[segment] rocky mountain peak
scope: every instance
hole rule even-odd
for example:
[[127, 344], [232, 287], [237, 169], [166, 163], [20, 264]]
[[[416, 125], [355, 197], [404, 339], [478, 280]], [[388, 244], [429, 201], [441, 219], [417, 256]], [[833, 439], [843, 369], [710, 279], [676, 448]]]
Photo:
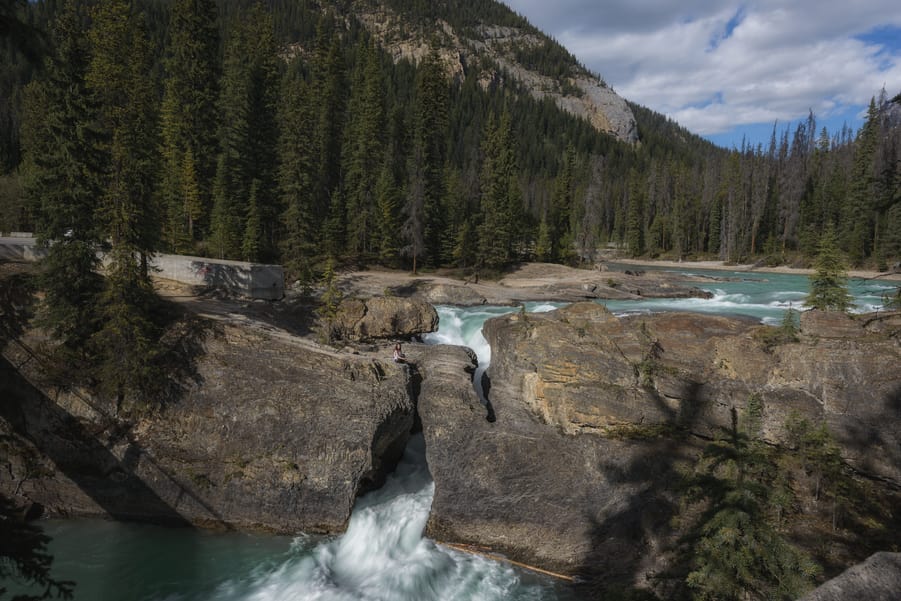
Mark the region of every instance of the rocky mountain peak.
[[583, 67], [556, 42], [522, 20], [522, 27], [481, 21], [478, 25], [461, 27], [441, 18], [415, 19], [392, 8], [386, 0], [359, 0], [353, 4], [356, 15], [363, 25], [396, 61], [404, 59], [418, 62], [435, 48], [446, 66], [449, 77], [459, 80], [475, 76], [484, 88], [508, 76], [518, 82], [536, 99], [549, 98], [562, 110], [587, 120], [595, 129], [630, 143], [638, 141], [636, 120], [627, 103], [599, 77]]

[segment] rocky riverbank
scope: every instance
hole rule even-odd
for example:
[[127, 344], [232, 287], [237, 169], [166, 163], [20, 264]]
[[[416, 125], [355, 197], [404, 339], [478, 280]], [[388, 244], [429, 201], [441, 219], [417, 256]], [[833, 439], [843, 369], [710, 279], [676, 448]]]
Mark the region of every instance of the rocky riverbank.
[[[830, 427], [847, 461], [861, 474], [895, 488], [901, 487], [901, 314], [856, 317], [810, 312], [803, 315], [798, 340], [774, 344], [765, 326], [751, 320], [680, 313], [616, 318], [597, 303], [577, 303], [547, 314], [512, 314], [490, 320], [483, 329], [494, 355], [486, 380], [489, 406], [481, 404], [472, 386], [476, 358], [464, 347], [407, 345], [415, 368], [390, 361], [392, 339], [407, 339], [436, 327], [433, 303], [472, 304], [571, 299], [600, 294], [654, 294], [682, 290], [673, 275], [590, 271], [532, 264], [493, 282], [468, 282], [433, 276], [414, 278], [393, 271], [344, 274], [338, 282], [348, 299], [337, 311], [333, 329], [344, 348], [322, 345], [309, 306], [294, 296], [275, 304], [193, 296], [165, 283], [166, 295], [188, 309], [184, 323], [185, 361], [158, 413], [124, 419], [84, 392], [51, 385], [39, 361], [15, 341], [5, 348], [0, 383], [0, 488], [7, 496], [39, 504], [58, 515], [94, 515], [201, 526], [335, 533], [343, 531], [356, 496], [376, 486], [396, 462], [412, 430], [421, 424], [436, 490], [426, 533], [440, 542], [459, 543], [559, 572], [601, 578], [607, 583], [653, 585], [653, 576], [666, 571], [681, 468], [695, 460], [702, 446], [757, 399], [762, 437], [773, 445], [786, 441], [785, 422], [792, 413]], [[22, 340], [35, 347], [41, 335], [32, 331]]]

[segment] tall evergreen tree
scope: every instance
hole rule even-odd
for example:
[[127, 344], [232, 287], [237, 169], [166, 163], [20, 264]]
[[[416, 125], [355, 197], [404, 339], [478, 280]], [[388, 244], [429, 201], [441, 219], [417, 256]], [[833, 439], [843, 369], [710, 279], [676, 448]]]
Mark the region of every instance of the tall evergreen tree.
[[410, 156], [408, 193], [405, 229], [409, 243], [408, 254], [414, 257], [414, 264], [424, 253], [433, 264], [439, 261], [441, 250], [442, 217], [439, 210], [444, 193], [444, 170], [446, 157], [448, 122], [448, 83], [438, 53], [433, 50], [418, 67], [413, 110], [413, 127], [412, 152]]
[[575, 148], [570, 144], [564, 155], [561, 168], [555, 181], [548, 222], [549, 233], [552, 244], [552, 258], [556, 261], [565, 261], [571, 259], [573, 252], [573, 234], [571, 224], [574, 205]]
[[[171, 5], [169, 23], [169, 39], [165, 62], [166, 79], [161, 109], [162, 151], [161, 195], [167, 214], [166, 239], [171, 248], [189, 251], [195, 239], [200, 237], [202, 228], [208, 229], [212, 200], [212, 192], [218, 151], [216, 102], [218, 98], [219, 34], [215, 0], [175, 0]], [[185, 154], [192, 153], [196, 180], [193, 184], [182, 181], [185, 165]], [[187, 186], [196, 186], [197, 198], [188, 204], [182, 196]]]
[[516, 225], [521, 216], [522, 201], [518, 181], [518, 167], [516, 155], [516, 147], [512, 133], [512, 123], [509, 111], [505, 109], [496, 124], [492, 123], [487, 130], [483, 147], [484, 159], [482, 175], [481, 223], [479, 227], [479, 261], [487, 266], [497, 268], [509, 263], [516, 255], [517, 234]]
[[260, 257], [268, 259], [274, 254], [280, 213], [277, 200], [277, 102], [279, 91], [278, 57], [271, 15], [258, 3], [242, 16], [227, 42], [220, 95], [220, 145], [222, 156], [218, 162], [214, 191], [213, 239], [226, 257], [240, 256], [243, 251], [240, 241], [247, 226], [251, 189], [254, 179], [258, 181], [256, 204], [263, 233]]
[[132, 12], [128, 0], [110, 0], [94, 7], [89, 35], [93, 56], [85, 79], [98, 104], [102, 125], [107, 135], [105, 150], [108, 160], [102, 199], [102, 220], [111, 248], [108, 258], [106, 288], [101, 299], [103, 326], [96, 336], [102, 387], [116, 402], [117, 410], [128, 393], [146, 393], [150, 382], [154, 381], [153, 364], [159, 351], [157, 341], [159, 334], [150, 317], [155, 298], [148, 272], [148, 256], [156, 250], [159, 231], [157, 208], [154, 204], [154, 188], [157, 160], [156, 118], [152, 83], [149, 78], [150, 64], [149, 44], [138, 15]]
[[343, 251], [346, 220], [344, 198], [341, 193], [342, 173], [341, 155], [346, 114], [347, 95], [346, 70], [340, 36], [334, 29], [334, 22], [324, 16], [317, 27], [316, 52], [313, 60], [311, 90], [311, 103], [318, 108], [314, 132], [314, 146], [316, 153], [316, 168], [313, 215], [317, 218], [316, 231], [324, 231], [325, 221], [331, 220], [328, 228], [330, 240], [322, 240], [322, 247], [329, 246], [331, 256], [335, 256]]
[[845, 206], [843, 222], [845, 228], [844, 245], [853, 264], [860, 264], [869, 253], [872, 245], [872, 205], [875, 194], [874, 185], [875, 181], [873, 164], [879, 133], [879, 116], [874, 97], [870, 103], [866, 120], [857, 138], [854, 153], [853, 169], [850, 184], [850, 193]]
[[782, 513], [784, 502], [790, 496], [784, 483], [779, 481], [772, 450], [750, 430], [759, 422], [759, 416], [749, 415], [747, 428], [740, 429], [734, 412], [732, 426], [724, 435], [708, 445], [688, 483], [687, 499], [691, 501], [706, 501], [706, 509], [700, 514], [688, 539], [692, 544], [691, 571], [685, 579], [694, 599], [747, 601], [790, 600], [798, 598], [810, 585], [811, 581], [819, 572], [819, 567], [805, 554], [786, 541], [774, 524], [774, 516]]
[[27, 91], [23, 137], [25, 156], [26, 192], [34, 208], [39, 243], [48, 247], [48, 257], [43, 261], [42, 284], [45, 294], [41, 312], [43, 323], [63, 346], [83, 356], [86, 352], [88, 342], [98, 326], [96, 302], [102, 284], [96, 272], [99, 265], [97, 254], [105, 234], [95, 217], [103, 188], [100, 175], [103, 163], [97, 119], [98, 111], [85, 79], [90, 59], [89, 43], [81, 28], [82, 15], [74, 3], [67, 3], [53, 30], [53, 40], [56, 51], [48, 60], [43, 80], [32, 83]]
[[358, 257], [371, 252], [374, 246], [373, 234], [375, 230], [377, 203], [375, 190], [384, 150], [384, 134], [385, 112], [384, 102], [385, 90], [378, 53], [372, 41], [368, 43], [362, 42], [358, 50], [358, 65], [350, 101], [349, 117], [346, 129], [344, 181], [347, 206], [347, 246], [350, 253]]
[[282, 244], [282, 261], [291, 273], [303, 277], [309, 273], [318, 250], [314, 196], [317, 163], [313, 152], [315, 107], [311, 100], [310, 88], [297, 73], [289, 71], [283, 80], [279, 116], [280, 129], [279, 144], [279, 193], [284, 210], [282, 217], [284, 232]]

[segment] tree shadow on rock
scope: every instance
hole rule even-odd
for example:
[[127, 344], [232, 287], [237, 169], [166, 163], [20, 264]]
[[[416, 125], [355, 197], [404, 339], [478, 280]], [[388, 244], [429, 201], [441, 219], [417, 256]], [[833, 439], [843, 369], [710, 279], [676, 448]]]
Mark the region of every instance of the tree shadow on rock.
[[[627, 497], [614, 512], [602, 517], [587, 516], [590, 523], [590, 549], [579, 572], [583, 575], [579, 588], [586, 597], [631, 600], [654, 600], [660, 594], [666, 599], [678, 599], [685, 596], [684, 580], [687, 570], [685, 565], [652, 561], [677, 550], [678, 541], [673, 523], [681, 510], [676, 492], [684, 479], [680, 466], [692, 460], [698, 449], [690, 434], [702, 417], [705, 405], [703, 383], [683, 380], [676, 406], [657, 390], [653, 377], [656, 370], [644, 371], [649, 365], [644, 362], [636, 368], [636, 382], [645, 392], [647, 400], [664, 417], [657, 425], [639, 425], [623, 432], [621, 445], [628, 445], [615, 456], [627, 455], [626, 461], [609, 460], [601, 465], [610, 489], [626, 490]], [[665, 350], [654, 341], [647, 358], [653, 367]], [[654, 593], [643, 585], [653, 586]]]

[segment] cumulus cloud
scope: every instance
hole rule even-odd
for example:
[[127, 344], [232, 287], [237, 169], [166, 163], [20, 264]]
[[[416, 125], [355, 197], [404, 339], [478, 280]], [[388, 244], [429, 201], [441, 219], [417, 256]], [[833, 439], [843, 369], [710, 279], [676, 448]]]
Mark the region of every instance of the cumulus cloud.
[[698, 0], [607, 0], [602, 3], [590, 0], [508, 0], [509, 5], [564, 44], [586, 66], [599, 74], [623, 96], [670, 116], [696, 133], [708, 135], [730, 130], [737, 126], [802, 118], [812, 109], [820, 118], [845, 113], [851, 108], [864, 105], [884, 85], [891, 95], [901, 91], [901, 4], [896, 0], [860, 0], [854, 2], [827, 0], [771, 0], [710, 2]]

